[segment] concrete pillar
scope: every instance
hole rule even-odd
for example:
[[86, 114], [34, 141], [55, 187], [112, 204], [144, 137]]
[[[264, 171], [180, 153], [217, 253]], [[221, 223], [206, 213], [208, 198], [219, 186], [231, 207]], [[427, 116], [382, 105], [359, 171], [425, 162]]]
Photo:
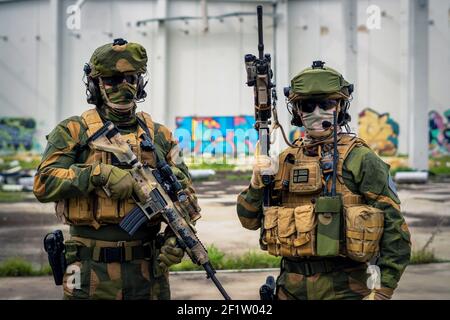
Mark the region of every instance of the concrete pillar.
[[[357, 74], [357, 0], [342, 0], [342, 12], [344, 24], [345, 36], [345, 67], [344, 78], [348, 81], [356, 86]], [[358, 113], [361, 111], [357, 109], [358, 104], [355, 102], [350, 108], [349, 112], [351, 116], [352, 120], [350, 124], [353, 129], [357, 132], [358, 126]]]
[[[153, 95], [150, 96], [151, 114], [154, 120], [166, 124], [170, 127], [174, 125], [169, 118], [169, 109], [167, 94], [168, 94], [167, 90], [168, 70], [167, 66], [168, 60], [168, 53], [167, 36], [168, 32], [164, 21], [159, 21], [156, 32], [154, 44], [154, 65], [150, 67], [150, 73], [152, 89], [151, 91]], [[156, 7], [156, 18], [165, 19], [168, 14], [168, 0], [157, 0]]]
[[[287, 136], [289, 139], [289, 132], [291, 127], [290, 122], [290, 116], [286, 108], [285, 99], [283, 88], [290, 85], [289, 68], [289, 63], [288, 20], [288, 9], [289, 5], [288, 0], [279, 0], [274, 6], [274, 38], [274, 52], [275, 56], [273, 57], [274, 67], [274, 78], [277, 86], [276, 88], [278, 99], [277, 108], [279, 121], [284, 128]], [[276, 142], [273, 146], [273, 150], [279, 152], [287, 146], [282, 137], [279, 131], [276, 138]]]
[[418, 170], [428, 170], [428, 106], [429, 102], [428, 85], [428, 0], [413, 0], [409, 2], [409, 33], [408, 37], [409, 45], [409, 73], [408, 96], [409, 129], [408, 133], [409, 141], [408, 149], [409, 157], [409, 166]]
[[64, 81], [60, 81], [63, 59], [63, 48], [62, 33], [65, 28], [65, 22], [64, 18], [66, 15], [62, 8], [62, 1], [56, 0], [50, 0], [50, 14], [52, 39], [49, 43], [53, 45], [52, 52], [52, 61], [56, 62], [52, 65], [49, 66], [48, 74], [49, 72], [48, 80], [50, 81], [54, 89], [49, 91], [53, 93], [53, 110], [56, 110], [52, 115], [48, 115], [48, 121], [47, 126], [52, 127], [56, 126], [57, 123], [63, 120], [64, 111], [63, 110], [65, 104], [62, 100], [62, 86], [64, 86]]

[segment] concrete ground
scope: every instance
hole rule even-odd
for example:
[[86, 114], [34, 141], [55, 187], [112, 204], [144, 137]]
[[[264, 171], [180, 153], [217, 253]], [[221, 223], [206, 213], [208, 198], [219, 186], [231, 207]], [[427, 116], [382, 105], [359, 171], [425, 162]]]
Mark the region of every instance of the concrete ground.
[[[396, 291], [393, 299], [434, 300], [450, 300], [450, 263], [437, 263], [439, 264], [416, 265], [408, 267]], [[61, 299], [62, 289], [54, 285], [52, 277], [29, 277], [27, 278], [0, 278], [0, 299]], [[203, 272], [188, 272], [171, 274], [171, 290], [173, 299], [188, 300], [220, 300], [222, 297], [211, 281], [206, 279]], [[218, 272], [217, 276], [233, 300], [258, 300], [259, 287], [263, 284], [268, 275], [278, 276], [279, 271], [274, 269], [260, 272]]]
[[[204, 244], [213, 244], [228, 254], [238, 254], [253, 250], [259, 250], [258, 242], [259, 232], [242, 229], [235, 212], [236, 195], [245, 187], [245, 181], [238, 182], [225, 179], [219, 181], [205, 181], [195, 183], [202, 209], [202, 219], [197, 223], [198, 235]], [[450, 260], [450, 184], [446, 182], [399, 186], [399, 196], [402, 201], [402, 211], [409, 225], [414, 249], [421, 249], [429, 241], [427, 248], [433, 250], [437, 257]], [[0, 204], [0, 262], [10, 257], [19, 256], [31, 261], [37, 266], [47, 264], [46, 255], [42, 248], [42, 239], [46, 233], [55, 229], [62, 229], [67, 238], [68, 227], [60, 224], [53, 214], [53, 204], [42, 204], [35, 201], [30, 193], [30, 199], [24, 202], [9, 204]], [[437, 299], [450, 298], [450, 279], [449, 264], [434, 264], [421, 266], [409, 266], [398, 290], [398, 297], [419, 299], [422, 295], [428, 299]], [[57, 298], [59, 294], [47, 277], [42, 278], [0, 278], [0, 298]], [[266, 273], [240, 273], [224, 274], [220, 274], [231, 293], [237, 297], [246, 298], [256, 298], [257, 289], [264, 281]], [[192, 293], [187, 291], [202, 281], [203, 275], [184, 275], [178, 274], [173, 276], [173, 288], [174, 298], [203, 298], [214, 297], [215, 288], [204, 280], [204, 289]], [[44, 289], [42, 294], [33, 294], [34, 291], [39, 292], [41, 285]], [[27, 290], [28, 285], [35, 289]], [[175, 281], [176, 277], [183, 281]]]

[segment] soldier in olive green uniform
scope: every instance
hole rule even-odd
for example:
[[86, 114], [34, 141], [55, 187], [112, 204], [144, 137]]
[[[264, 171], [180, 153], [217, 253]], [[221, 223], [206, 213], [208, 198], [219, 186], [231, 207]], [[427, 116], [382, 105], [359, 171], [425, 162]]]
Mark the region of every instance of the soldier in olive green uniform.
[[[305, 69], [292, 79], [288, 97], [289, 104], [292, 108], [293, 124], [305, 127], [307, 135], [282, 152], [277, 161], [257, 159], [250, 185], [238, 196], [237, 207], [238, 217], [245, 228], [253, 230], [261, 229], [260, 246], [273, 255], [282, 256], [281, 271], [277, 281], [276, 299], [390, 299], [410, 259], [410, 233], [400, 210], [400, 202], [393, 182], [389, 174], [389, 166], [380, 159], [363, 140], [341, 130], [350, 119], [347, 112], [353, 87], [335, 70], [325, 67], [321, 61], [313, 62], [313, 67]], [[260, 173], [277, 163], [270, 191], [270, 205], [263, 208], [264, 188]], [[368, 289], [368, 262], [376, 265], [375, 269], [380, 271], [379, 285]], [[337, 148], [338, 158], [334, 167], [333, 163], [333, 132], [334, 110], [337, 115]], [[336, 172], [335, 196], [332, 192], [333, 168]]]
[[[157, 219], [144, 224], [132, 237], [117, 226], [122, 219], [135, 205], [131, 197], [133, 192], [139, 196], [139, 190], [127, 167], [121, 165], [111, 153], [91, 149], [86, 143], [87, 139], [107, 121], [113, 121], [140, 161], [155, 166], [155, 154], [141, 148], [142, 134], [149, 133], [160, 159], [166, 159], [192, 200], [196, 201], [187, 166], [177, 156], [177, 143], [169, 129], [162, 125], [154, 122], [148, 114], [136, 111], [136, 101], [145, 98], [143, 75], [146, 71], [147, 57], [146, 50], [139, 44], [116, 39], [113, 44], [107, 44], [96, 49], [85, 68], [88, 102], [97, 106], [78, 116], [71, 117], [61, 122], [47, 137], [48, 143], [34, 180], [34, 194], [40, 202], [56, 202], [56, 214], [70, 225], [70, 239], [65, 242], [68, 268], [64, 278], [64, 299], [171, 299], [168, 278], [168, 267], [181, 261], [184, 251], [176, 246], [176, 239], [169, 228], [160, 233], [161, 220]], [[112, 194], [108, 197], [102, 188], [107, 187]]]

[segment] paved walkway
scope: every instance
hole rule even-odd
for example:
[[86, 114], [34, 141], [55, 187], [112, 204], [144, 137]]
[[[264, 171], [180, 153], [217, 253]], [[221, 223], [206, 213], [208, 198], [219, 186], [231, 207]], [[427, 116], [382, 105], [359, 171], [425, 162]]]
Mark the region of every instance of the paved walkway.
[[[395, 293], [394, 299], [412, 299], [417, 300], [450, 299], [450, 263], [438, 263], [440, 264], [419, 265], [409, 266], [406, 271]], [[28, 277], [26, 278], [0, 278], [0, 299], [34, 299], [38, 300], [49, 299], [61, 299], [61, 288], [54, 285], [52, 277]], [[185, 272], [171, 275], [172, 299], [179, 299], [190, 300], [211, 299], [216, 300], [222, 297], [210, 280], [207, 280], [203, 272]], [[268, 275], [278, 276], [278, 270], [273, 270], [258, 272], [218, 272], [217, 276], [227, 291], [234, 300], [248, 299], [253, 300], [259, 299], [258, 294], [259, 288]]]

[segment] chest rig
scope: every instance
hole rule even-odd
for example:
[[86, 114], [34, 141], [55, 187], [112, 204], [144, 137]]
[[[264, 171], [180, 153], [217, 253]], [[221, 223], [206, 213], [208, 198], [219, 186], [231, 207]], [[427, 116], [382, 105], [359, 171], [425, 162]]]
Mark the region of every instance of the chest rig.
[[[344, 161], [356, 146], [367, 146], [363, 140], [348, 134], [339, 134], [337, 149], [339, 155], [336, 168], [336, 197], [329, 197], [332, 184], [332, 147], [317, 145], [317, 152], [311, 152], [310, 148], [302, 141], [298, 141], [295, 147], [289, 147], [281, 153], [279, 159], [280, 167], [274, 181], [272, 202], [277, 205], [266, 209], [264, 219], [264, 231], [262, 235], [262, 242], [270, 254], [278, 256], [296, 257], [307, 256], [329, 256], [346, 255], [359, 261], [366, 261], [377, 252], [383, 225], [382, 214], [379, 210], [366, 205], [362, 196], [354, 193], [345, 185], [342, 174]], [[350, 250], [354, 250], [357, 254], [348, 254]], [[337, 219], [338, 225], [333, 226]]]
[[[318, 145], [316, 155], [308, 155], [309, 148], [305, 145], [303, 141], [299, 141], [296, 148], [290, 147], [283, 151], [279, 158], [280, 167], [274, 181], [274, 190], [277, 201], [286, 207], [290, 207], [294, 208], [300, 205], [310, 204], [315, 201], [313, 199], [321, 195], [327, 190], [331, 190], [332, 156], [332, 150], [325, 150], [322, 146]], [[343, 163], [354, 147], [361, 146], [367, 146], [363, 140], [351, 135], [345, 134], [340, 134], [337, 146], [339, 157], [337, 164], [337, 171], [336, 190], [342, 197], [344, 204], [355, 204], [364, 203], [361, 196], [350, 191], [345, 185], [342, 177]]]
[[[85, 197], [77, 197], [64, 200], [63, 216], [68, 224], [75, 225], [89, 225], [98, 228], [104, 224], [118, 224], [127, 213], [134, 208], [135, 203], [131, 198], [122, 200], [110, 199], [103, 190], [98, 190]], [[122, 134], [123, 139], [128, 143], [140, 162], [144, 163], [148, 163], [151, 167], [155, 167], [156, 163], [155, 155], [150, 151], [146, 151], [141, 147], [142, 135], [148, 134], [151, 140], [154, 141], [154, 124], [150, 116], [142, 111], [137, 114], [139, 124], [136, 131], [126, 134]], [[112, 153], [93, 149], [90, 149], [89, 154], [86, 159], [85, 164], [91, 164], [98, 162], [115, 165], [124, 169], [132, 169], [121, 165]], [[82, 120], [87, 128], [87, 132], [88, 138], [103, 126], [103, 122], [95, 108], [82, 113]]]

